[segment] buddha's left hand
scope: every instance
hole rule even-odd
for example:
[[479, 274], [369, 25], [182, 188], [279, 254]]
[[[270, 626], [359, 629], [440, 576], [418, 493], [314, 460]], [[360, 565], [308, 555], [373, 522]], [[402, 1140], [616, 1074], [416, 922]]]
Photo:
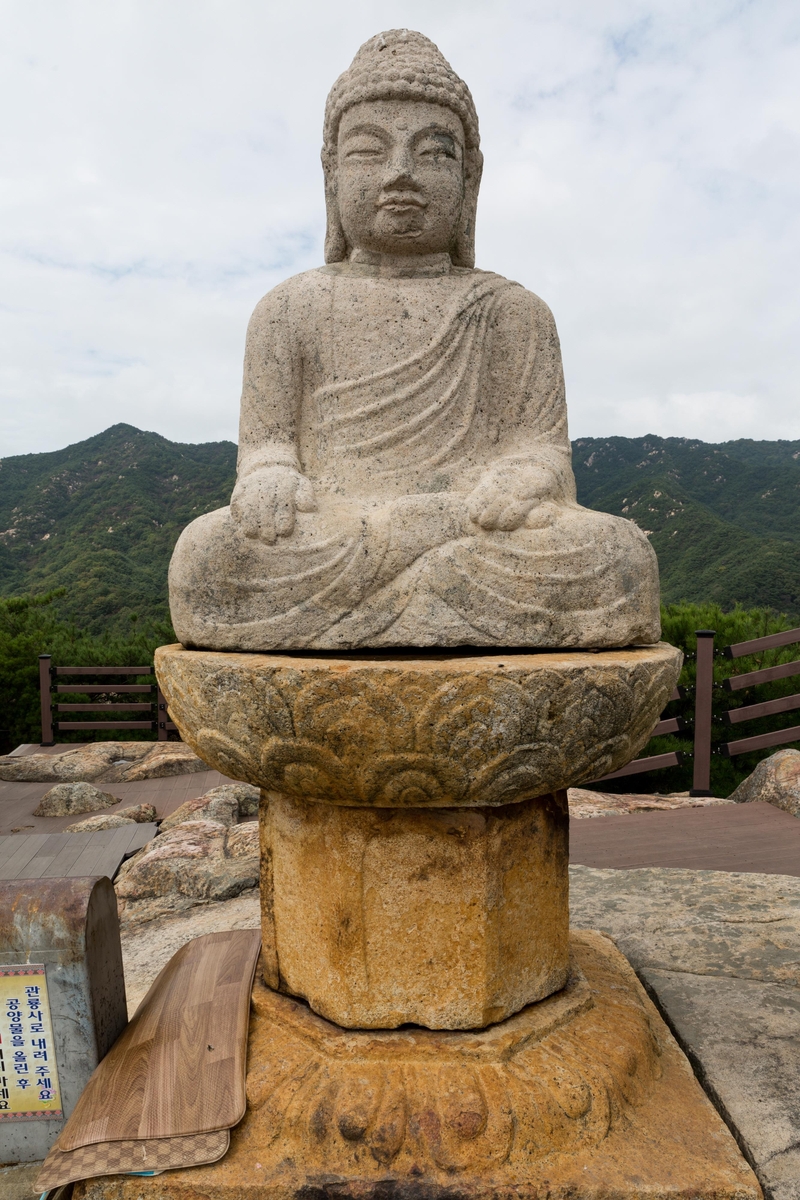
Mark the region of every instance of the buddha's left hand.
[[540, 504], [554, 497], [556, 483], [553, 473], [548, 468], [526, 463], [499, 463], [486, 472], [467, 500], [467, 508], [471, 520], [486, 530], [512, 531], [523, 525], [531, 511]]

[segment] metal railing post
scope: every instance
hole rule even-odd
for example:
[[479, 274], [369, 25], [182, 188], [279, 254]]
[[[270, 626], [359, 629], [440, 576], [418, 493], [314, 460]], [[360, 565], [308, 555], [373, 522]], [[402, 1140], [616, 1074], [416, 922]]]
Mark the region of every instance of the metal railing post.
[[712, 717], [714, 650], [715, 630], [697, 630], [696, 634], [697, 638], [697, 648], [695, 694], [694, 751], [693, 786], [690, 791], [690, 796], [710, 796], [711, 733]]
[[157, 700], [156, 711], [157, 719], [156, 723], [158, 740], [168, 740], [168, 732], [167, 728], [168, 716], [165, 698], [159, 687], [157, 689]]
[[40, 744], [49, 746], [54, 744], [51, 698], [51, 655], [44, 654], [39, 656], [39, 677], [41, 712], [41, 740]]

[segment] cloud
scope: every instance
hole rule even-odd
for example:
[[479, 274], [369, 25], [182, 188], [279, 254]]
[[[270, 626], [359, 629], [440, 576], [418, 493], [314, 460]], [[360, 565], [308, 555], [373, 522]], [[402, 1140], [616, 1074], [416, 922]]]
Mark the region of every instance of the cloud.
[[236, 435], [244, 327], [257, 298], [284, 277], [321, 263], [324, 216], [318, 151], [325, 94], [361, 42], [379, 29], [408, 24], [431, 35], [471, 86], [479, 110], [486, 164], [478, 221], [478, 264], [514, 277], [549, 301], [561, 331], [573, 436], [650, 432], [706, 438], [800, 436], [800, 299], [796, 269], [800, 240], [800, 17], [793, 0], [707, 0], [630, 0], [538, 2], [354, 2], [342, 7], [304, 0], [281, 6], [254, 0], [132, 0], [111, 6], [96, 0], [19, 0], [8, 5], [0, 57], [0, 104], [15, 117], [2, 133], [0, 251], [2, 332], [0, 454], [57, 448], [122, 420], [191, 442]]

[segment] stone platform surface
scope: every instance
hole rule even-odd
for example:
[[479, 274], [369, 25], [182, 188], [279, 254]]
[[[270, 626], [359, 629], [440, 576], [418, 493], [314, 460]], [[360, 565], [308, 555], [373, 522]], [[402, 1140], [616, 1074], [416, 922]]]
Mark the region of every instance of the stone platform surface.
[[295, 1197], [537, 1197], [671, 1197], [757, 1200], [757, 1182], [624, 958], [603, 935], [586, 932], [572, 936], [573, 965], [568, 986], [560, 993], [487, 1030], [438, 1033], [416, 1027], [390, 1032], [347, 1032], [314, 1015], [306, 1005], [257, 985], [254, 991], [248, 1076], [248, 1114], [233, 1133], [230, 1153], [218, 1164], [146, 1179], [114, 1177], [78, 1184], [74, 1200], [260, 1200]]
[[671, 869], [600, 870], [576, 865], [570, 868], [572, 925], [600, 929], [609, 934], [634, 966], [692, 1062], [704, 1087], [728, 1121], [770, 1200], [800, 1200], [800, 879], [788, 876]]
[[604, 776], [632, 760], [647, 741], [677, 681], [683, 657], [676, 648], [662, 642], [654, 646], [608, 651], [453, 653], [352, 652], [346, 655], [226, 653], [186, 650], [178, 644], [157, 649], [155, 669], [171, 715], [183, 738], [204, 761], [227, 775], [294, 798], [351, 806], [402, 808], [502, 806], [549, 793]]

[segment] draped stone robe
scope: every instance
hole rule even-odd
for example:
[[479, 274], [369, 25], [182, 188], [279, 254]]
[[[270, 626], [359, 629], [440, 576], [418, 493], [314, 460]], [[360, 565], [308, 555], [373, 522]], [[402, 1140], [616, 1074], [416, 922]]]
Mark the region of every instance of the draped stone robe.
[[[294, 277], [270, 292], [256, 308], [248, 334], [240, 427], [239, 478], [274, 463], [294, 466], [313, 483], [318, 510], [297, 513], [295, 530], [271, 544], [244, 536], [226, 507], [196, 519], [180, 536], [170, 568], [170, 600], [175, 631], [185, 645], [230, 650], [415, 646], [608, 647], [654, 642], [659, 636], [657, 564], [647, 538], [629, 522], [576, 505], [558, 337], [550, 310], [538, 297], [498, 275], [453, 267], [441, 274], [396, 277], [347, 262]], [[521, 527], [513, 531], [485, 530], [469, 517], [466, 498], [489, 471], [512, 487], [534, 468], [541, 498]]]

